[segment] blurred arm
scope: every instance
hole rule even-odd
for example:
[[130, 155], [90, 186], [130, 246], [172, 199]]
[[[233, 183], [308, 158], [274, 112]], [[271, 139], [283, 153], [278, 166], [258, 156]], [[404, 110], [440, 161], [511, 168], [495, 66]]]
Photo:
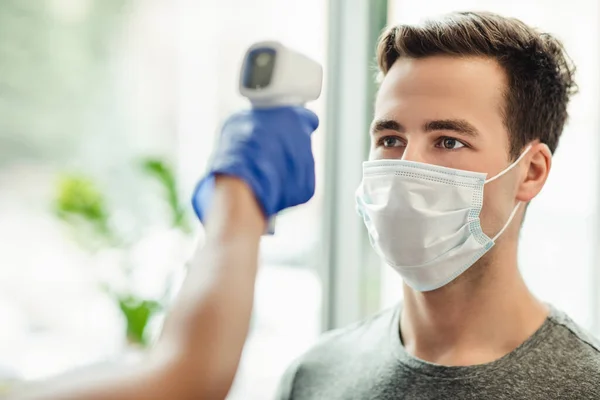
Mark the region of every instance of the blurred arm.
[[30, 393], [13, 399], [32, 400], [71, 400], [208, 399], [224, 399], [228, 393], [237, 369], [249, 327], [253, 302], [257, 265], [259, 240], [266, 227], [265, 218], [252, 192], [244, 182], [236, 178], [218, 176], [211, 209], [206, 222], [206, 242], [193, 258], [188, 275], [167, 320], [160, 340], [157, 345], [141, 364], [127, 365], [123, 364], [67, 375], [40, 386]]

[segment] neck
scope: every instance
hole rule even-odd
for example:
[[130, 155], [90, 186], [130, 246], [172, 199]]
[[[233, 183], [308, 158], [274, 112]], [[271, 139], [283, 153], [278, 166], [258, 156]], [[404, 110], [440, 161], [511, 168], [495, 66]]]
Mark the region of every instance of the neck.
[[533, 296], [526, 286], [517, 268], [517, 250], [515, 244], [514, 248], [496, 246], [494, 251], [455, 281], [444, 287], [430, 292], [417, 292], [405, 285], [403, 312], [401, 318], [401, 335], [404, 345], [408, 352], [421, 359], [443, 365], [470, 365], [481, 364], [493, 361], [509, 353], [525, 341], [542, 325], [548, 314], [547, 308]]

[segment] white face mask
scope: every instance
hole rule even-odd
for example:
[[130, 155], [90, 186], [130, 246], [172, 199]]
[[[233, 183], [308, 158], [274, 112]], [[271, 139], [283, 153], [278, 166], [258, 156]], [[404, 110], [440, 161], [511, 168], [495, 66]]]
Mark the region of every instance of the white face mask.
[[400, 160], [389, 160], [369, 161], [363, 163], [363, 180], [356, 193], [357, 209], [367, 228], [372, 245], [385, 262], [398, 271], [409, 286], [419, 291], [431, 291], [446, 285], [465, 271], [485, 254], [509, 225], [518, 209], [520, 202], [515, 206], [505, 225], [492, 239], [482, 232], [479, 216], [482, 206], [484, 185], [502, 176], [518, 164], [530, 148], [529, 146], [516, 161], [496, 176], [486, 180], [487, 174], [453, 169], [423, 163]]

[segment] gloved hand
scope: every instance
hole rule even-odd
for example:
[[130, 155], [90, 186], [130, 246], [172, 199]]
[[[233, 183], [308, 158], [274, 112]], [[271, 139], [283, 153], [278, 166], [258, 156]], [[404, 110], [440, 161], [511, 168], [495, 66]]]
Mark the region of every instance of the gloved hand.
[[269, 109], [254, 109], [235, 113], [223, 125], [219, 141], [210, 163], [207, 175], [197, 185], [192, 201], [196, 213], [201, 221], [204, 222], [214, 189], [215, 176], [221, 174], [238, 177], [246, 182], [252, 190], [266, 217], [269, 218], [284, 209], [307, 202], [313, 196], [315, 188], [315, 172], [310, 135], [318, 127], [319, 119], [314, 113], [302, 107], [280, 107]]

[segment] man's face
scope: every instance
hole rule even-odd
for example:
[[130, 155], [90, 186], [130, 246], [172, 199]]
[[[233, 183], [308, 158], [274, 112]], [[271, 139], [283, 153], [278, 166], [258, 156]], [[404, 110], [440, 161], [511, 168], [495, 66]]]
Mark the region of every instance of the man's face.
[[[509, 148], [509, 134], [504, 125], [502, 110], [506, 85], [506, 76], [500, 66], [492, 59], [469, 57], [436, 56], [420, 59], [397, 59], [383, 81], [377, 97], [374, 120], [372, 126], [370, 159], [399, 159], [432, 164], [456, 169], [488, 173], [490, 179], [510, 165]], [[482, 228], [488, 236], [493, 237], [507, 221], [516, 203], [518, 181], [526, 172], [518, 166], [501, 178], [484, 186], [484, 204], [481, 214]]]

